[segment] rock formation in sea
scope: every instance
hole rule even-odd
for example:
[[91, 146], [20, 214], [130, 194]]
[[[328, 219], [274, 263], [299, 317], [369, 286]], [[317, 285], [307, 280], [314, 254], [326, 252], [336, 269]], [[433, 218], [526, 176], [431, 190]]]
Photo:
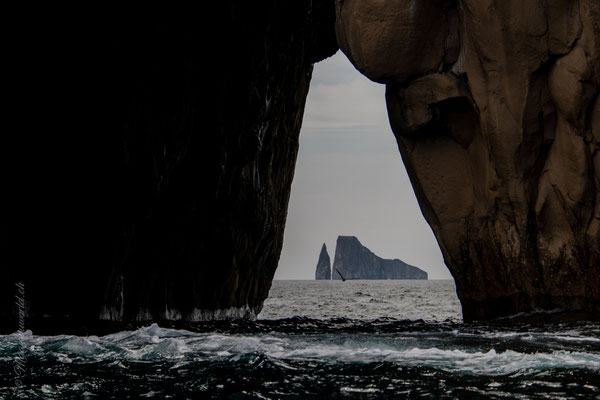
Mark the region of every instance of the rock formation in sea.
[[37, 332], [97, 326], [100, 321], [135, 322], [254, 316], [266, 298], [279, 258], [302, 117], [313, 63], [335, 53], [338, 43], [361, 73], [387, 85], [386, 99], [391, 125], [424, 216], [432, 227], [456, 284], [466, 321], [523, 312], [554, 309], [600, 313], [600, 5], [597, 0], [397, 0], [311, 0], [250, 2], [232, 0], [203, 3], [202, 12], [150, 12], [145, 15], [83, 13], [78, 19], [67, 13], [23, 21], [13, 46], [19, 73], [17, 96], [11, 102], [21, 109], [19, 134], [10, 135], [10, 178], [6, 187], [9, 221], [0, 277], [0, 332], [14, 332], [18, 322], [14, 282], [24, 282], [27, 326]]
[[316, 269], [315, 274], [315, 280], [331, 280], [331, 266], [330, 257], [327, 251], [326, 243], [324, 243], [321, 249]]
[[341, 279], [340, 273], [346, 279], [374, 279], [378, 280], [395, 279], [428, 279], [428, 273], [414, 266], [409, 265], [398, 259], [383, 259], [377, 256], [367, 248], [363, 246], [357, 238], [353, 236], [338, 236], [336, 246], [335, 255], [332, 273], [332, 279]]
[[336, 0], [338, 44], [358, 70], [374, 81], [386, 84], [386, 98], [390, 122], [424, 216], [431, 225], [456, 284], [465, 320], [488, 318], [536, 310], [600, 311], [600, 68], [600, 3], [596, 0], [522, 0], [517, 2], [488, 0], [430, 0], [414, 1]]
[[229, 0], [203, 4], [200, 11], [144, 8], [144, 13], [129, 15], [123, 11], [100, 17], [92, 12], [75, 18], [54, 16], [42, 21], [28, 21], [19, 39], [23, 57], [23, 104], [28, 117], [22, 119], [24, 131], [41, 133], [36, 136], [16, 135], [23, 143], [15, 148], [19, 181], [12, 193], [20, 207], [12, 211], [10, 232], [12, 256], [0, 273], [0, 332], [16, 331], [15, 281], [24, 281], [28, 328], [37, 333], [55, 329], [63, 332], [98, 325], [101, 321], [186, 320], [254, 316], [268, 294], [280, 254], [301, 125], [313, 64], [337, 52], [334, 2], [327, 0], [263, 1], [259, 3]]

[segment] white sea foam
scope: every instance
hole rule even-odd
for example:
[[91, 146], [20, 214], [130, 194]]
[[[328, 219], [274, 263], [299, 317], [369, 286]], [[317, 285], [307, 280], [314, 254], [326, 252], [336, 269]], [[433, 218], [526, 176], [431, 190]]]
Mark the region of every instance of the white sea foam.
[[540, 341], [546, 341], [551, 340], [555, 341], [591, 343], [600, 343], [600, 338], [587, 336], [583, 336], [580, 332], [572, 331], [564, 331], [559, 333], [551, 332], [505, 332], [501, 331], [497, 332], [492, 332], [478, 333], [454, 331], [451, 333], [456, 336], [463, 336], [478, 338], [497, 339], [516, 339], [529, 342]]
[[[266, 306], [264, 316], [273, 319], [296, 316], [282, 321], [262, 320], [252, 323], [202, 323], [196, 325], [209, 333], [164, 328], [154, 324], [139, 329], [102, 336], [79, 337], [66, 335], [40, 336], [31, 334], [0, 336], [0, 364], [10, 365], [22, 340], [31, 374], [53, 375], [33, 389], [39, 397], [78, 397], [116, 386], [113, 397], [123, 397], [123, 391], [113, 382], [125, 376], [132, 386], [126, 390], [136, 396], [165, 397], [166, 386], [144, 376], [149, 374], [170, 379], [179, 387], [201, 397], [227, 397], [228, 390], [237, 385], [253, 395], [258, 393], [267, 398], [283, 397], [292, 389], [297, 397], [319, 387], [342, 396], [366, 397], [407, 396], [416, 389], [434, 397], [442, 390], [450, 395], [465, 393], [477, 397], [511, 397], [527, 398], [532, 393], [557, 397], [573, 392], [582, 398], [597, 396], [600, 390], [594, 379], [600, 374], [600, 326], [596, 323], [571, 323], [528, 326], [523, 324], [459, 324], [460, 310], [452, 282], [400, 282], [388, 281], [316, 282], [274, 282], [275, 295]], [[196, 314], [198, 320], [241, 316], [252, 310], [237, 309]], [[9, 390], [0, 388], [0, 398], [18, 398]], [[204, 372], [210, 369], [237, 372], [230, 374], [208, 374]], [[52, 366], [38, 373], [35, 369], [48, 363]], [[97, 373], [81, 375], [81, 371], [97, 369]], [[405, 318], [430, 321], [398, 321]], [[440, 389], [436, 382], [443, 382], [447, 388]], [[405, 368], [413, 369], [407, 375]]]
[[392, 362], [407, 366], [427, 366], [449, 371], [491, 375], [508, 374], [528, 370], [544, 370], [552, 368], [586, 368], [600, 371], [600, 355], [582, 352], [555, 351], [547, 353], [525, 353], [509, 350], [501, 352], [491, 349], [486, 352], [468, 351], [457, 349], [450, 350], [435, 348], [391, 349], [385, 346], [380, 346], [376, 343], [361, 347], [302, 343], [302, 345], [296, 344], [294, 348], [273, 352], [267, 352], [268, 356], [284, 359], [304, 359], [337, 362]]
[[[483, 350], [463, 346], [450, 348], [421, 346], [427, 343], [439, 343], [448, 333], [432, 333], [418, 341], [413, 334], [360, 335], [346, 334], [337, 335], [329, 333], [306, 335], [265, 334], [255, 335], [213, 334], [200, 334], [182, 330], [166, 329], [155, 324], [135, 331], [121, 332], [101, 337], [52, 336], [47, 337], [28, 335], [25, 342], [32, 352], [42, 352], [50, 350], [62, 355], [64, 362], [83, 357], [148, 360], [153, 359], [179, 359], [190, 356], [196, 359], [217, 358], [236, 359], [245, 355], [262, 354], [275, 361], [279, 360], [287, 366], [286, 361], [345, 362], [388, 362], [406, 366], [422, 366], [457, 372], [492, 375], [501, 375], [532, 371], [542, 371], [554, 368], [582, 368], [600, 371], [600, 352], [569, 351], [556, 348], [532, 353], [513, 350], [498, 351], [493, 348]], [[539, 332], [534, 334], [541, 337], [548, 336], [554, 340], [598, 342], [598, 338], [572, 336], [575, 332], [565, 335]], [[531, 334], [526, 332], [500, 333], [488, 333], [503, 338], [522, 339]], [[432, 340], [432, 335], [437, 335], [439, 340]]]
[[343, 387], [339, 389], [342, 392], [349, 393], [366, 394], [370, 394], [379, 393], [382, 391], [376, 388], [368, 388], [348, 387]]
[[[491, 375], [502, 375], [525, 371], [541, 371], [554, 368], [584, 368], [600, 371], [600, 354], [596, 353], [559, 350], [531, 353], [508, 350], [499, 352], [492, 348], [486, 351], [474, 351], [470, 349], [446, 349], [434, 347], [425, 348], [417, 347], [403, 348], [403, 344], [415, 342], [407, 341], [397, 341], [394, 336], [363, 340], [343, 340], [331, 334], [302, 336], [199, 334], [183, 331], [164, 329], [157, 326], [152, 326], [132, 332], [124, 332], [99, 338], [57, 337], [47, 338], [48, 342], [63, 341], [57, 349], [72, 356], [90, 356], [103, 352], [132, 359], [181, 358], [189, 354], [202, 358], [235, 358], [248, 354], [263, 354], [274, 360], [286, 360], [328, 362], [389, 362], [407, 366], [425, 366], [449, 371]], [[121, 351], [114, 352], [112, 346], [120, 346]]]
[[72, 336], [68, 338], [57, 350], [63, 351], [68, 353], [80, 355], [94, 355], [104, 350], [101, 345], [93, 341], [89, 338]]
[[185, 354], [192, 351], [192, 349], [186, 345], [185, 341], [181, 339], [168, 338], [164, 339], [158, 339], [154, 345], [146, 345], [137, 351], [133, 351], [130, 356], [132, 358], [138, 358], [143, 360], [150, 359], [158, 359], [162, 358], [166, 359], [179, 358], [183, 358]]

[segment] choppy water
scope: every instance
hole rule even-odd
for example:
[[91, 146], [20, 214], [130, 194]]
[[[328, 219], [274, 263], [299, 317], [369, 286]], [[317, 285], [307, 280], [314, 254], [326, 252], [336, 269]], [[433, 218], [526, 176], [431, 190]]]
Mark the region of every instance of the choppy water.
[[[572, 323], [532, 325], [514, 323], [494, 324], [462, 324], [452, 282], [378, 281], [319, 282], [309, 281], [280, 281], [275, 283], [259, 319], [253, 322], [227, 321], [197, 324], [193, 332], [161, 328], [155, 325], [101, 337], [51, 336], [46, 337], [27, 334], [20, 338], [16, 335], [0, 336], [0, 398], [257, 398], [524, 398], [582, 398], [591, 399], [600, 398], [600, 323]], [[14, 364], [19, 357], [24, 357], [23, 387], [15, 388]]]
[[344, 282], [333, 280], [329, 281], [274, 281], [268, 298], [259, 317], [261, 319], [276, 319], [294, 316], [301, 316], [315, 319], [348, 318], [360, 320], [382, 318], [439, 321], [449, 320], [458, 321], [462, 319], [461, 307], [457, 297], [453, 281], [417, 280], [400, 281], [396, 280], [373, 281], [369, 280], [348, 280]]

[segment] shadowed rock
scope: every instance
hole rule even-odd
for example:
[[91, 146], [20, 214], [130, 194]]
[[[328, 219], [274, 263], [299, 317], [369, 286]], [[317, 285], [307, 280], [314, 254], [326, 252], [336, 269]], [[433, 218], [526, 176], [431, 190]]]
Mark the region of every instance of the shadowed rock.
[[315, 273], [315, 280], [331, 280], [331, 264], [330, 259], [325, 243], [324, 243], [320, 252], [320, 253]]
[[373, 80], [387, 84], [386, 96], [389, 119], [423, 214], [432, 227], [457, 286], [465, 320], [482, 319], [535, 310], [561, 309], [600, 312], [600, 107], [598, 97], [600, 85], [600, 3], [593, 0], [527, 0], [516, 2], [485, 0], [430, 0], [393, 2], [346, 0], [337, 2], [336, 34], [341, 48], [359, 70]]
[[428, 276], [426, 272], [418, 268], [405, 263], [398, 259], [390, 260], [381, 258], [372, 253], [369, 249], [363, 246], [355, 236], [338, 236], [336, 247], [333, 269], [340, 272], [333, 273], [332, 278], [339, 280], [343, 277], [346, 279], [374, 279], [378, 280], [395, 279], [427, 279]]
[[27, 328], [41, 334], [46, 329], [96, 327], [101, 321], [188, 320], [255, 316], [266, 297], [279, 259], [305, 101], [314, 63], [335, 53], [334, 6], [330, 1], [301, 0], [292, 2], [268, 1], [257, 4], [241, 1], [220, 1], [202, 6], [202, 11], [169, 13], [166, 6], [156, 13], [128, 15], [119, 11], [93, 21], [90, 13], [74, 18], [48, 18], [24, 29], [22, 48], [32, 60], [25, 63], [24, 93], [36, 93], [27, 100], [27, 123], [39, 122], [40, 126], [26, 130], [43, 133], [40, 139], [27, 138], [19, 155], [19, 185], [14, 191], [24, 212], [16, 214], [9, 232], [13, 255], [0, 274], [0, 332], [16, 331], [14, 281], [26, 282]]

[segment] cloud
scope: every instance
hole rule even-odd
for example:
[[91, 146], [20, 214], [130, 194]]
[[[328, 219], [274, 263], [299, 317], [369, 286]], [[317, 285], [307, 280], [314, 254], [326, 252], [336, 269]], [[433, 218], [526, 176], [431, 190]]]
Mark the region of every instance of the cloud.
[[333, 129], [360, 128], [377, 128], [390, 129], [386, 111], [385, 96], [385, 86], [371, 82], [355, 71], [346, 59], [345, 64], [339, 65], [339, 59], [344, 60], [345, 56], [339, 52], [332, 60], [338, 68], [347, 71], [332, 82], [326, 82], [323, 78], [319, 78], [321, 71], [318, 63], [313, 76], [317, 77], [318, 83], [312, 82], [309, 94], [309, 100], [306, 105], [303, 126], [307, 134], [311, 135], [322, 129], [327, 134]]

